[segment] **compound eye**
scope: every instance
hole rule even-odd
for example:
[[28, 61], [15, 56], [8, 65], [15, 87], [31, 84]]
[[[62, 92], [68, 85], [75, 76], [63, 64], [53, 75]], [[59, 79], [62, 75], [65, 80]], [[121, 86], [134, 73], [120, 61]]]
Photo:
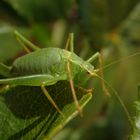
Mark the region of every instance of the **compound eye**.
[[85, 72], [89, 75], [90, 75], [90, 72], [89, 71]]

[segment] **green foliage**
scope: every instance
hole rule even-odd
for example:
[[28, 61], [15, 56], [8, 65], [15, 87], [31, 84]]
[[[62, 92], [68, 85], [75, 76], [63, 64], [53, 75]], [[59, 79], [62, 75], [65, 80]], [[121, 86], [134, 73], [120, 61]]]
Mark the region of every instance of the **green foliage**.
[[[62, 18], [66, 16], [69, 12], [69, 9], [71, 5], [72, 1], [70, 0], [65, 1], [65, 0], [34, 0], [23, 0], [25, 1], [19, 0], [4, 0], [13, 7], [13, 9], [14, 9], [22, 16], [26, 19], [30, 21], [41, 20], [53, 20], [62, 17]], [[64, 5], [63, 7], [61, 6]]]
[[[136, 114], [134, 119], [133, 130], [133, 134], [130, 136], [130, 140], [139, 140], [140, 136], [140, 97], [139, 100], [135, 102], [135, 106]], [[138, 88], [139, 96], [140, 94], [140, 84]]]
[[140, 15], [140, 1], [137, 5], [132, 11], [128, 17], [123, 23], [120, 30], [121, 34], [123, 37], [123, 38], [127, 44], [127, 45], [132, 46], [134, 46], [139, 47], [140, 41], [140, 17], [139, 19]]
[[134, 126], [134, 131], [131, 137], [130, 136], [130, 140], [139, 140], [140, 136], [140, 100], [136, 102], [135, 102], [136, 116], [135, 115]]
[[[1, 23], [0, 26], [0, 62], [4, 62], [11, 61], [11, 58], [14, 58], [21, 49], [20, 49], [19, 45], [15, 39], [14, 34], [13, 36], [14, 27], [10, 25], [3, 23]], [[10, 48], [10, 52], [9, 50]]]
[[[37, 139], [39, 140], [44, 139], [49, 139], [51, 138], [61, 129], [73, 118], [78, 114], [74, 102], [73, 104], [73, 99], [71, 93], [69, 82], [60, 82], [52, 86], [47, 87], [48, 91], [51, 95], [55, 101], [57, 105], [61, 108], [66, 118], [63, 118], [50, 103], [47, 99], [46, 97], [41, 91], [39, 87], [30, 87], [20, 86], [5, 88], [2, 89], [0, 95], [0, 131], [0, 139], [4, 140], [9, 139], [15, 139], [13, 140], [20, 139], [26, 140]], [[76, 92], [81, 106], [84, 107], [89, 100], [90, 100], [92, 95], [90, 91], [83, 89], [79, 87], [75, 86]]]
[[120, 24], [124, 19], [124, 18], [128, 16], [129, 12], [139, 1], [140, 0], [133, 0], [135, 1], [127, 0], [119, 0], [115, 1], [109, 0], [100, 1], [96, 0], [78, 0], [79, 9], [80, 20], [81, 24], [84, 28], [83, 29], [86, 33], [87, 34], [91, 44], [95, 46], [98, 51], [102, 45], [103, 45], [105, 40], [105, 36], [110, 30], [118, 28]]
[[[2, 0], [0, 2], [0, 61], [10, 65], [16, 58], [23, 55], [24, 53], [16, 42], [14, 37], [12, 34], [13, 30], [17, 30], [19, 31], [23, 29], [27, 30], [24, 34], [29, 40], [41, 47], [56, 47], [65, 48], [66, 39], [69, 32], [74, 32], [75, 36], [75, 52], [81, 56], [85, 60], [95, 53], [97, 50], [102, 52], [104, 64], [109, 66], [104, 68], [104, 77], [117, 91], [126, 105], [129, 111], [131, 116], [134, 116], [135, 110], [133, 104], [137, 99], [137, 90], [136, 86], [140, 81], [140, 66], [140, 58], [138, 54], [140, 51], [140, 4], [139, 0], [106, 0], [102, 1], [96, 0], [79, 0], [75, 1], [69, 0], [66, 1], [58, 0]], [[88, 86], [94, 88], [94, 97], [92, 100], [84, 110], [85, 111], [83, 119], [75, 118], [53, 139], [60, 140], [79, 140], [84, 139], [89, 140], [93, 139], [102, 140], [106, 140], [110, 139], [117, 140], [127, 139], [131, 133], [129, 124], [125, 114], [117, 100], [111, 97], [109, 100], [103, 96], [100, 84], [96, 78], [81, 86], [86, 87]], [[0, 130], [0, 134], [6, 137], [7, 131], [9, 135], [16, 133], [13, 129], [11, 133], [11, 124], [17, 121], [22, 124], [17, 124], [19, 128], [19, 132], [30, 120], [29, 118], [25, 121], [19, 115], [18, 119], [9, 107], [12, 106], [13, 102], [8, 106], [6, 105], [4, 93], [2, 93], [0, 104], [0, 112], [10, 112], [10, 116], [0, 116], [3, 121], [0, 121], [0, 126], [4, 128]], [[131, 139], [137, 138], [139, 132], [136, 123], [138, 119], [137, 115], [134, 123], [135, 129]], [[30, 106], [36, 99], [32, 93], [28, 95], [25, 93], [29, 98], [24, 100], [30, 100]], [[36, 130], [39, 130], [45, 121], [45, 118], [41, 123], [39, 123], [35, 126], [39, 125]], [[37, 134], [34, 129], [25, 135], [30, 135]], [[118, 61], [114, 65], [107, 65], [115, 61]], [[29, 111], [29, 114], [36, 114], [35, 111]], [[92, 64], [97, 68], [98, 64], [96, 62]], [[19, 105], [19, 101], [15, 101], [15, 106]], [[44, 131], [41, 131], [39, 136], [44, 135]], [[25, 112], [26, 117], [26, 112], [21, 108], [19, 112]], [[139, 100], [136, 104], [138, 110]], [[8, 118], [14, 116], [12, 121]], [[85, 76], [81, 76], [81, 78], [85, 79]]]

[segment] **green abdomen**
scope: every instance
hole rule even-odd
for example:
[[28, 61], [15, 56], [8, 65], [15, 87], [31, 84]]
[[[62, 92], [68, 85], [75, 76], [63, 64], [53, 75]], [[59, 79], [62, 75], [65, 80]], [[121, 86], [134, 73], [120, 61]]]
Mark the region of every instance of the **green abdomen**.
[[47, 74], [56, 75], [62, 73], [63, 73], [64, 69], [65, 62], [62, 58], [61, 54], [61, 50], [57, 48], [45, 48], [47, 49], [42, 49], [38, 51], [34, 52], [31, 53], [17, 59], [13, 64], [13, 66], [11, 72], [12, 75], [15, 76], [31, 75], [36, 74]]

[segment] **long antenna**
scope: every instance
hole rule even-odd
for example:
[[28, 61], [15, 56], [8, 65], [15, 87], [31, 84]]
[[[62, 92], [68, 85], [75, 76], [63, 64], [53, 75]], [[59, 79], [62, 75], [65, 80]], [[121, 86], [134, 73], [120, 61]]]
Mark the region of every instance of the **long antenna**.
[[[129, 56], [122, 58], [112, 62], [113, 63], [108, 64], [104, 66], [102, 66], [102, 69], [104, 69], [110, 66], [125, 60], [135, 56], [140, 55], [140, 52], [137, 52], [137, 53], [129, 55]], [[99, 69], [100, 69], [100, 68], [99, 67]]]
[[92, 76], [98, 77], [99, 79], [103, 80], [106, 85], [110, 88], [120, 103], [125, 112], [126, 115], [130, 124], [132, 130], [133, 132], [133, 123], [130, 115], [125, 105], [117, 92], [107, 81], [94, 72], [93, 74], [92, 72]]

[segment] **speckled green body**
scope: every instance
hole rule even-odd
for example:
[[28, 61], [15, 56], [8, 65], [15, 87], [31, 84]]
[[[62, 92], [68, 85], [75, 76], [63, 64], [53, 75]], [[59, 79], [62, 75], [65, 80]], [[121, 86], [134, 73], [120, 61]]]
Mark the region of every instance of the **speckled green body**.
[[[87, 71], [93, 72], [94, 68], [93, 67], [89, 62], [85, 61], [78, 56], [74, 53], [63, 49], [57, 48], [45, 48], [33, 52], [26, 55], [18, 58], [14, 61], [10, 71], [9, 72], [10, 78], [16, 78], [15, 81], [17, 82], [14, 82], [14, 79], [5, 79], [5, 82], [3, 79], [3, 83], [12, 83], [22, 85], [32, 85], [39, 86], [39, 83], [43, 82], [47, 85], [51, 85], [56, 83], [57, 81], [64, 80], [69, 80], [69, 74], [68, 76], [67, 65], [69, 61], [70, 65], [70, 66], [73, 78], [78, 79], [80, 79], [80, 74], [84, 72], [87, 73]], [[18, 84], [17, 80], [19, 76], [19, 82]], [[25, 80], [27, 81], [24, 81], [24, 77], [26, 77]], [[22, 80], [20, 80], [20, 77], [22, 77]], [[40, 81], [38, 81], [36, 83], [36, 79]]]
[[[79, 69], [79, 68], [84, 62], [81, 58], [75, 55], [75, 54], [65, 50], [57, 48], [45, 48], [40, 50], [39, 50], [26, 55], [18, 58], [15, 60], [12, 66], [11, 72], [11, 76], [21, 76], [26, 75], [43, 74], [49, 74], [53, 76], [58, 76], [64, 74], [66, 74], [66, 65], [69, 60], [74, 66], [74, 63], [77, 70]], [[73, 71], [73, 73], [76, 73], [76, 71]]]
[[[59, 81], [65, 80], [69, 81], [73, 98], [78, 111], [82, 116], [82, 110], [79, 104], [75, 91], [74, 87], [75, 81], [79, 80], [82, 76], [81, 75], [89, 73], [90, 75], [94, 75], [92, 73], [94, 69], [94, 67], [89, 63], [94, 60], [96, 55], [91, 57], [86, 61], [83, 60], [79, 57], [73, 52], [73, 33], [70, 33], [65, 48], [66, 50], [58, 48], [46, 48], [40, 49], [25, 38], [19, 33], [15, 31], [15, 34], [19, 42], [28, 54], [25, 55], [16, 59], [13, 63], [11, 67], [7, 66], [4, 64], [0, 62], [0, 75], [2, 75], [8, 78], [0, 79], [0, 84], [16, 85], [25, 86], [40, 86], [41, 89], [50, 102], [61, 115], [65, 118], [65, 116], [61, 110], [57, 105], [53, 99], [48, 92], [45, 86], [48, 86], [56, 84]], [[67, 51], [69, 46], [71, 51]], [[32, 53], [30, 50], [31, 48], [33, 51]]]

